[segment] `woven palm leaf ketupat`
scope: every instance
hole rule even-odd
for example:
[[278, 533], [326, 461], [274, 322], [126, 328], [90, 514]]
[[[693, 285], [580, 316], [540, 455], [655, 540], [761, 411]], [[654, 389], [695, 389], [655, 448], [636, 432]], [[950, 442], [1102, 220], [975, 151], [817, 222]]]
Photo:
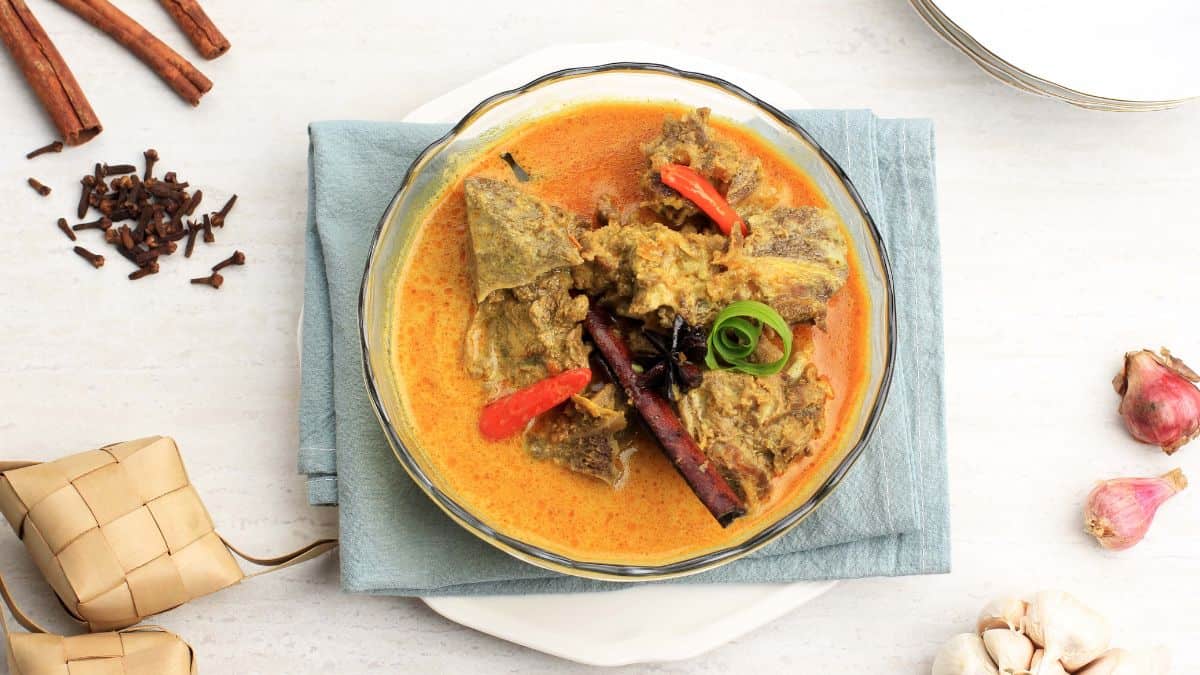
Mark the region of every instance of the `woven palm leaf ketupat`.
[[[237, 552], [216, 533], [210, 516], [190, 482], [174, 439], [158, 436], [115, 444], [45, 463], [0, 468], [0, 508], [68, 612], [94, 632], [131, 626], [140, 620], [240, 582], [245, 576], [231, 552]], [[336, 547], [336, 541], [321, 540], [292, 554], [264, 561], [237, 553], [251, 562], [281, 567], [306, 560]]]
[[8, 646], [9, 675], [74, 675], [80, 673], [100, 675], [196, 675], [195, 658], [189, 645], [176, 635], [164, 630], [148, 628], [134, 628], [120, 632], [97, 633], [66, 637], [51, 634], [21, 633], [10, 635]]
[[196, 661], [192, 648], [177, 635], [157, 627], [137, 627], [118, 632], [97, 633], [67, 637], [45, 633], [44, 629], [25, 615], [17, 606], [0, 577], [0, 593], [16, 621], [31, 632], [27, 633], [12, 632], [0, 612], [0, 627], [6, 635], [6, 656], [9, 675], [197, 675]]

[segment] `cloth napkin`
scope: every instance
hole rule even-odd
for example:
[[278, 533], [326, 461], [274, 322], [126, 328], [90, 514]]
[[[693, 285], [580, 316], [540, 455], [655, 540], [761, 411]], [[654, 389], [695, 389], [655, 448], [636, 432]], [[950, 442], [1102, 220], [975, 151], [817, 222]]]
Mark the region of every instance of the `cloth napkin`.
[[[475, 537], [446, 517], [407, 476], [394, 457], [372, 411], [364, 385], [358, 333], [357, 296], [371, 236], [405, 169], [420, 151], [450, 128], [442, 125], [333, 121], [310, 124], [309, 211], [306, 242], [307, 262], [303, 327], [299, 470], [308, 476], [310, 502], [340, 505], [342, 584], [347, 591], [397, 595], [488, 594], [583, 591], [613, 588], [617, 585], [560, 575], [516, 560]], [[774, 582], [947, 572], [950, 560], [947, 470], [944, 421], [941, 274], [936, 220], [933, 128], [928, 120], [881, 120], [868, 111], [796, 111], [790, 114], [842, 165], [857, 186], [883, 234], [891, 260], [897, 301], [899, 346], [891, 394], [870, 445], [839, 488], [811, 517], [779, 540], [752, 555], [712, 571], [665, 583]]]

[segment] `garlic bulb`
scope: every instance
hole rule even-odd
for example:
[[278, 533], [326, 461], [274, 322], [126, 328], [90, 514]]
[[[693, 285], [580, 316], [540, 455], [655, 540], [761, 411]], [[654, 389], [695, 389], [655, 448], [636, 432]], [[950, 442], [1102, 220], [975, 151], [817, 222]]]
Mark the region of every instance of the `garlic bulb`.
[[997, 666], [1001, 675], [1017, 675], [1027, 673], [1030, 667], [1034, 649], [1032, 642], [1025, 636], [1006, 627], [987, 630], [983, 632], [982, 639], [987, 651]]
[[998, 671], [988, 654], [983, 641], [978, 635], [971, 633], [964, 633], [955, 636], [942, 646], [936, 657], [932, 667], [932, 675], [998, 675]]
[[[1069, 671], [1078, 669], [1100, 656], [1109, 646], [1111, 639], [1111, 630], [1107, 621], [1104, 617], [1085, 606], [1072, 596], [1060, 591], [1044, 591], [1036, 594], [1028, 606], [1025, 622], [1027, 634], [1033, 642], [1044, 650], [1044, 658], [1049, 661], [1061, 661], [1062, 666]], [[1034, 670], [1035, 675], [1046, 675], [1044, 671]]]
[[940, 649], [932, 666], [932, 675], [1167, 675], [1170, 667], [1169, 654], [1164, 650], [1129, 651], [1109, 648], [1111, 630], [1107, 620], [1064, 591], [1042, 591], [1027, 601], [1016, 598], [997, 598], [984, 607], [977, 620], [978, 634], [957, 634]]
[[1118, 648], [1110, 650], [1078, 672], [1078, 675], [1166, 675], [1170, 669], [1170, 654], [1164, 649], [1156, 649], [1132, 651]]
[[1034, 675], [1068, 675], [1067, 672], [1059, 661], [1054, 660], [1046, 661], [1043, 650], [1037, 650], [1034, 654], [1032, 659], [1030, 672]]
[[980, 634], [988, 630], [998, 628], [1006, 628], [1020, 632], [1024, 631], [1023, 622], [1027, 604], [1019, 598], [1014, 597], [996, 598], [988, 603], [980, 613], [977, 623], [977, 630]]

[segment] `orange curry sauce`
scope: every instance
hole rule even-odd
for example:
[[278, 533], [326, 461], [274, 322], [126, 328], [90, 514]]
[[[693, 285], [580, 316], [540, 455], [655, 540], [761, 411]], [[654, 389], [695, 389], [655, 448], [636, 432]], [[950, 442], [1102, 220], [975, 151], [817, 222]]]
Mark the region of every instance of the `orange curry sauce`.
[[[658, 564], [735, 544], [811, 492], [814, 475], [835, 458], [841, 426], [863, 394], [867, 355], [868, 300], [859, 263], [851, 252], [849, 282], [832, 300], [825, 331], [814, 330], [815, 361], [836, 392], [828, 407], [826, 429], [812, 458], [796, 462], [778, 482], [774, 498], [765, 508], [722, 529], [707, 512], [653, 441], [645, 438], [631, 461], [630, 475], [621, 490], [553, 463], [529, 458], [519, 437], [490, 443], [477, 430], [477, 419], [486, 401], [481, 383], [467, 375], [463, 361], [464, 336], [475, 305], [467, 259], [468, 239], [462, 181], [466, 175], [483, 175], [512, 180], [510, 169], [498, 156], [508, 150], [533, 177], [522, 189], [579, 214], [594, 214], [599, 197], [612, 194], [619, 206], [640, 200], [638, 178], [646, 162], [640, 147], [660, 133], [664, 117], [682, 115], [685, 108], [655, 103], [607, 102], [574, 107], [519, 127], [499, 140], [487, 154], [465, 170], [426, 213], [406, 267], [399, 272], [393, 362], [411, 421], [444, 490], [488, 524], [507, 534], [572, 558], [600, 562]], [[766, 182], [781, 186], [791, 205], [826, 205], [810, 179], [752, 133], [714, 118], [714, 129], [763, 161]]]

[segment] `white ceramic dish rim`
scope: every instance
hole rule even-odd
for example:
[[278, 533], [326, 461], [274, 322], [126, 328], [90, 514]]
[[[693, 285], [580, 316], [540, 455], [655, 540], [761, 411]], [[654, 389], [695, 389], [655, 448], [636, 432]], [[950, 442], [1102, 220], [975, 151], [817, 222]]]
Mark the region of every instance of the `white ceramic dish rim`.
[[975, 0], [924, 0], [949, 26], [983, 50], [1039, 84], [1086, 98], [1125, 104], [1177, 104], [1200, 96], [1200, 77], [1193, 66], [1200, 51], [1192, 38], [1200, 11], [1195, 3], [1161, 0], [1131, 3], [1120, 0], [1068, 0], [1045, 4], [1042, 0], [1015, 0], [1009, 3], [982, 3]]
[[[589, 665], [611, 667], [650, 662], [678, 661], [693, 658], [742, 636], [781, 617], [834, 587], [837, 581], [784, 584], [666, 585], [635, 586], [609, 592], [512, 596], [453, 596], [421, 598], [432, 610], [456, 623], [554, 656]], [[597, 618], [584, 627], [580, 622]]]
[[946, 14], [939, 5], [932, 0], [909, 0], [910, 4], [923, 20], [946, 42], [961, 51], [987, 73], [1006, 84], [1027, 92], [1060, 100], [1081, 107], [1107, 111], [1146, 112], [1170, 109], [1196, 99], [1195, 95], [1178, 98], [1160, 99], [1117, 98], [1094, 94], [1041, 77], [1013, 64], [983, 44]]

